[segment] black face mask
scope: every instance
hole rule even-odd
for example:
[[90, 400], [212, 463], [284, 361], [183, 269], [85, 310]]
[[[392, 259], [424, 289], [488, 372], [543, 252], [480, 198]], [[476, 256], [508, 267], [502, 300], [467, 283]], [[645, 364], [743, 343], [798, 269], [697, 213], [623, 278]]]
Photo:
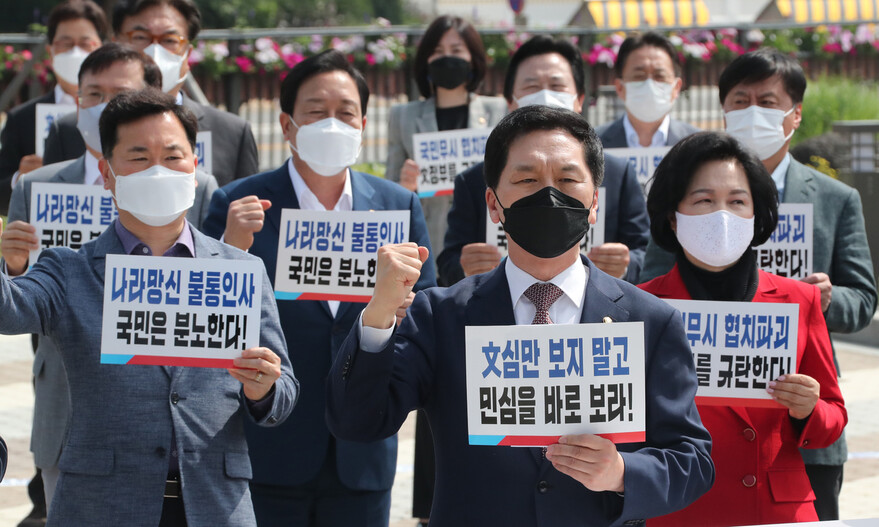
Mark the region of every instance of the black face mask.
[[580, 201], [563, 193], [554, 187], [547, 186], [537, 192], [516, 201], [508, 208], [503, 207], [498, 198], [498, 203], [503, 209], [505, 220], [503, 224], [506, 233], [521, 247], [529, 253], [540, 258], [554, 258], [564, 253], [581, 242], [588, 232], [590, 209], [585, 207]]
[[434, 85], [450, 90], [460, 86], [469, 80], [471, 73], [471, 63], [459, 57], [449, 56], [444, 56], [429, 63], [428, 68], [429, 78]]

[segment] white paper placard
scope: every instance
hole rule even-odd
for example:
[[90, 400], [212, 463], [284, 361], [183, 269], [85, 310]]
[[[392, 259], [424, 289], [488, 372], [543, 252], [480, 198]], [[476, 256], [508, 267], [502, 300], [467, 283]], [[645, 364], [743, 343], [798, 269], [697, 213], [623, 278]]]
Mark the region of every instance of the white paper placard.
[[208, 174], [213, 175], [212, 136], [211, 131], [198, 131], [196, 139], [196, 150], [195, 154], [197, 158], [197, 165], [198, 169]]
[[619, 443], [644, 441], [646, 421], [644, 345], [643, 322], [599, 324], [488, 326], [465, 327], [468, 431], [470, 445], [544, 446], [555, 443], [561, 435], [589, 433], [601, 435]]
[[812, 274], [813, 258], [813, 205], [809, 203], [780, 203], [778, 210], [779, 219], [777, 227], [768, 241], [762, 245], [756, 247], [758, 267], [766, 272], [795, 279], [801, 279]]
[[74, 104], [66, 104], [40, 103], [36, 105], [35, 130], [35, 152], [38, 157], [44, 157], [45, 141], [54, 122], [65, 115], [75, 112], [78, 107]]
[[646, 197], [649, 187], [648, 183], [658, 165], [671, 148], [667, 147], [622, 148], [613, 148], [605, 149], [605, 153], [628, 160], [633, 167], [639, 184]]
[[492, 130], [487, 128], [477, 128], [413, 134], [413, 143], [416, 162], [420, 171], [420, 177], [418, 181], [418, 197], [423, 198], [453, 194], [455, 176], [470, 167], [483, 161], [485, 150], [485, 143]]
[[376, 268], [376, 252], [381, 245], [409, 242], [410, 211], [318, 211], [294, 209], [282, 210], [275, 282], [275, 297], [282, 300], [334, 300], [354, 302], [368, 302], [373, 292]]

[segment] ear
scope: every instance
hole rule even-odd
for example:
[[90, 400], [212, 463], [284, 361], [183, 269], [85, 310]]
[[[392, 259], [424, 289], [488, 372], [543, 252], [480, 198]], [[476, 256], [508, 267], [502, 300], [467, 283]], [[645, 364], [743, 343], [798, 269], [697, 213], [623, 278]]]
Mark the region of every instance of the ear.
[[593, 225], [596, 223], [599, 203], [599, 188], [595, 188], [593, 193], [592, 202], [590, 206], [590, 210], [588, 218], [588, 222]]
[[673, 83], [672, 97], [672, 101], [675, 101], [678, 97], [682, 88], [683, 83], [681, 78], [677, 77]]
[[282, 112], [279, 116], [279, 123], [281, 127], [283, 135], [291, 141], [291, 143], [294, 142], [295, 136], [295, 132], [291, 135], [290, 130], [294, 126], [291, 117], [287, 114]]
[[620, 100], [625, 101], [625, 86], [620, 78], [614, 78], [614, 87], [617, 95]]
[[362, 119], [362, 123], [361, 132], [364, 130], [365, 130], [367, 122], [367, 117], [364, 115]]
[[492, 222], [496, 224], [502, 221], [502, 209], [497, 199], [495, 192], [491, 188], [487, 188], [485, 197], [489, 215]]
[[676, 233], [676, 216], [674, 212], [670, 213], [669, 214], [669, 224], [672, 230], [672, 231]]
[[582, 113], [582, 109], [586, 97], [586, 93], [583, 94], [578, 96], [575, 101], [574, 107], [574, 111], [578, 113]]
[[792, 112], [793, 120], [793, 128], [794, 130], [798, 129], [802, 121], [802, 103], [799, 103], [794, 106], [794, 111]]
[[99, 159], [98, 164], [99, 171], [103, 179], [104, 183], [103, 188], [112, 192], [114, 192], [114, 189], [112, 189], [110, 184], [111, 180], [111, 176], [109, 168], [109, 164], [107, 160], [103, 157]]

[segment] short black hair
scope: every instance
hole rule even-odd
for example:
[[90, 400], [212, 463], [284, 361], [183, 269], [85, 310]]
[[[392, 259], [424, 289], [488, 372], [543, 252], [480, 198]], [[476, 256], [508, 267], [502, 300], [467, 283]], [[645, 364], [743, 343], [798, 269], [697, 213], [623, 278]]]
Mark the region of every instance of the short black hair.
[[626, 61], [629, 55], [636, 50], [646, 46], [650, 46], [658, 48], [667, 53], [671, 60], [674, 70], [675, 75], [680, 75], [681, 66], [678, 53], [674, 46], [668, 38], [656, 32], [650, 32], [639, 34], [635, 34], [628, 37], [624, 40], [619, 49], [614, 65], [614, 70], [617, 77], [622, 77], [623, 72]]
[[467, 91], [475, 92], [483, 80], [487, 70], [487, 58], [483, 43], [479, 34], [473, 26], [461, 17], [444, 15], [435, 19], [428, 27], [418, 45], [414, 62], [414, 75], [420, 94], [426, 98], [433, 95], [433, 87], [429, 78], [428, 59], [433, 53], [443, 36], [448, 30], [453, 29], [459, 34], [464, 41], [471, 56], [471, 75], [467, 83]]
[[161, 88], [162, 80], [161, 71], [152, 59], [127, 44], [110, 42], [103, 45], [88, 55], [81, 65], [78, 77], [79, 84], [82, 85], [82, 78], [85, 73], [97, 74], [111, 67], [115, 62], [136, 62], [142, 65], [143, 79], [145, 87]]
[[484, 174], [486, 185], [493, 189], [497, 187], [501, 174], [507, 163], [510, 146], [516, 139], [536, 131], [562, 130], [582, 143], [586, 164], [591, 173], [594, 187], [598, 188], [602, 184], [604, 173], [604, 156], [601, 142], [594, 130], [583, 116], [570, 110], [540, 105], [529, 105], [517, 109], [505, 116], [492, 131], [487, 140], [484, 159]]
[[177, 104], [176, 98], [155, 88], [146, 89], [122, 93], [112, 99], [102, 113], [99, 122], [100, 137], [104, 158], [110, 159], [118, 138], [117, 133], [119, 127], [151, 116], [171, 113], [177, 117], [184, 129], [193, 152], [195, 151], [198, 122], [194, 114], [185, 106]]
[[125, 18], [139, 14], [144, 10], [151, 7], [163, 5], [167, 5], [173, 8], [181, 14], [185, 20], [187, 25], [187, 37], [190, 42], [195, 40], [201, 28], [201, 13], [193, 0], [117, 0], [113, 10], [112, 24], [114, 33], [119, 37], [122, 25]]
[[772, 48], [761, 48], [742, 55], [733, 60], [721, 73], [718, 83], [720, 101], [722, 105], [727, 96], [734, 87], [740, 84], [751, 84], [763, 81], [771, 77], [778, 75], [783, 82], [785, 90], [795, 104], [802, 103], [806, 87], [807, 81], [801, 65], [792, 57]]
[[60, 23], [70, 20], [83, 19], [88, 20], [94, 27], [101, 41], [105, 40], [107, 36], [108, 25], [105, 13], [101, 7], [91, 0], [68, 0], [57, 5], [51, 10], [48, 19], [47, 32], [48, 44], [52, 44], [58, 27]]
[[304, 82], [315, 75], [339, 70], [347, 73], [355, 81], [360, 97], [362, 116], [366, 116], [369, 97], [369, 89], [361, 72], [354, 67], [340, 51], [332, 49], [328, 49], [301, 62], [292, 68], [282, 82], [280, 94], [280, 105], [283, 112], [292, 115], [299, 89]]
[[778, 193], [771, 176], [757, 156], [728, 134], [721, 132], [700, 132], [689, 136], [677, 143], [666, 155], [655, 170], [647, 199], [647, 207], [652, 238], [658, 246], [670, 252], [679, 253], [682, 249], [671, 226], [671, 219], [684, 197], [692, 179], [699, 168], [708, 162], [734, 160], [743, 168], [749, 184], [754, 208], [754, 236], [750, 246], [758, 246], [767, 241], [775, 228], [778, 220]]
[[513, 92], [517, 71], [522, 62], [531, 57], [546, 54], [557, 53], [564, 57], [570, 65], [578, 96], [585, 96], [585, 85], [584, 64], [581, 53], [569, 40], [563, 38], [553, 39], [546, 35], [536, 35], [528, 40], [517, 49], [512, 56], [506, 72], [504, 84], [503, 95], [508, 102], [513, 102]]

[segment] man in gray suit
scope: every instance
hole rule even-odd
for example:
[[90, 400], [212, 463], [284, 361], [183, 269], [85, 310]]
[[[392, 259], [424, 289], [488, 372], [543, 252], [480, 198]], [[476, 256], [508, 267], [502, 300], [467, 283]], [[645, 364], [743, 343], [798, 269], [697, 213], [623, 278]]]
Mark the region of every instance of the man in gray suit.
[[596, 129], [604, 148], [631, 148], [672, 146], [685, 137], [699, 130], [695, 126], [670, 118], [669, 113], [681, 90], [680, 65], [675, 48], [667, 38], [653, 31], [629, 37], [621, 44], [614, 68], [616, 76], [614, 84], [618, 97], [625, 103], [626, 111], [621, 117]]
[[[298, 394], [268, 277], [263, 273], [259, 346], [245, 350], [230, 369], [110, 365], [100, 363], [102, 312], [106, 255], [124, 254], [252, 260], [256, 258], [203, 235], [185, 220], [186, 204], [170, 199], [171, 208], [158, 197], [186, 196], [194, 191], [194, 179], [178, 176], [195, 172], [194, 151], [197, 123], [193, 114], [156, 89], [123, 93], [112, 99], [101, 115], [102, 158], [98, 165], [106, 187], [118, 201], [119, 217], [102, 235], [75, 252], [68, 249], [48, 249], [24, 277], [0, 276], [0, 333], [40, 332], [53, 342], [63, 358], [73, 412], [59, 464], [61, 474], [49, 513], [49, 525], [240, 525], [255, 526], [248, 485], [251, 470], [243, 428], [245, 419], [264, 426], [276, 426], [290, 414]], [[132, 195], [121, 183], [127, 177], [155, 177], [152, 172], [167, 175], [140, 192], [157, 192], [142, 199], [151, 206], [128, 210], [143, 194]], [[10, 275], [24, 270], [7, 266]]]
[[[775, 182], [781, 203], [811, 203], [813, 207], [813, 274], [802, 280], [819, 287], [827, 327], [830, 332], [852, 333], [869, 324], [877, 305], [877, 292], [860, 197], [856, 190], [792, 159], [788, 152], [791, 138], [801, 122], [806, 79], [801, 67], [794, 59], [776, 50], [762, 49], [737, 57], [724, 71], [719, 78], [719, 93], [724, 112], [727, 131], [757, 153]], [[844, 435], [827, 449], [801, 450], [816, 498], [815, 506], [821, 521], [838, 519], [838, 496], [841, 488], [847, 452]], [[665, 273], [673, 266], [675, 256], [660, 249], [651, 240], [640, 277], [643, 282]]]
[[[58, 462], [68, 425], [70, 412], [67, 383], [61, 358], [51, 341], [41, 338], [35, 355], [34, 372], [35, 399], [31, 446], [36, 466], [42, 469], [47, 507], [51, 502], [59, 473]], [[148, 86], [159, 88], [161, 76], [153, 61], [128, 46], [110, 42], [96, 50], [84, 61], [79, 74], [82, 91], [78, 111], [84, 114], [102, 105], [101, 101], [114, 96], [121, 92], [142, 89]], [[23, 176], [18, 180], [10, 202], [9, 226], [0, 246], [5, 249], [12, 242], [39, 246], [35, 228], [27, 223], [30, 219], [31, 188], [34, 182], [78, 184], [104, 184], [98, 168], [98, 159], [101, 155], [99, 137], [89, 137], [88, 151], [77, 159], [44, 166]], [[218, 188], [214, 176], [196, 171], [196, 195], [194, 205], [187, 213], [187, 219], [196, 229], [200, 229], [213, 191]], [[96, 116], [90, 121], [83, 114], [83, 133], [94, 135], [98, 132]], [[18, 268], [27, 262], [14, 262], [13, 268]], [[85, 122], [90, 122], [94, 125], [91, 129]], [[8, 258], [14, 258], [14, 252], [10, 252]]]

